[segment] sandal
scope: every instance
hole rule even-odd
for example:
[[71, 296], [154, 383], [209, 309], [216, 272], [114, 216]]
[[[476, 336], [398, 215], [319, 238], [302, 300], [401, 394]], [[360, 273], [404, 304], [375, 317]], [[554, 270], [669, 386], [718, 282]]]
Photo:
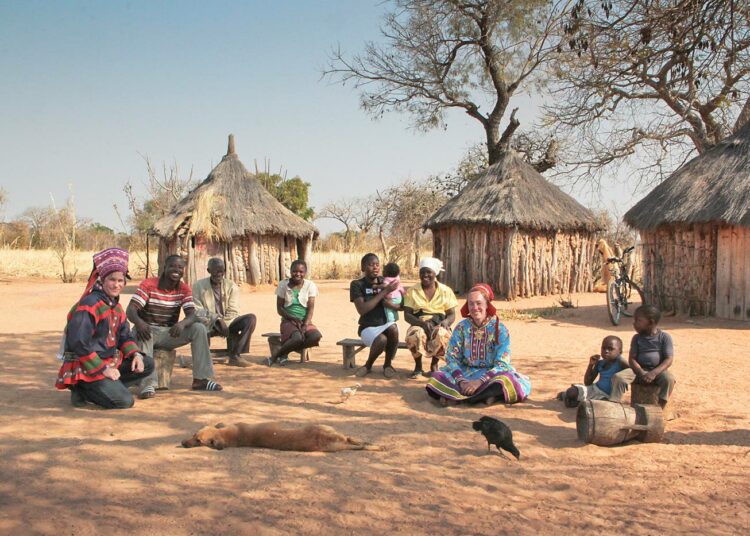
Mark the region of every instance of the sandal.
[[392, 366], [385, 366], [383, 369], [383, 374], [386, 379], [391, 379], [396, 377], [397, 376], [397, 372], [395, 370]]
[[156, 396], [155, 389], [154, 387], [146, 387], [141, 391], [139, 395], [139, 399], [144, 400], [153, 398]]
[[208, 379], [193, 379], [192, 390], [207, 391], [222, 391], [223, 387], [215, 381]]
[[365, 366], [360, 366], [355, 372], [355, 376], [358, 377], [363, 377], [369, 374], [370, 374], [371, 370]]
[[424, 375], [424, 373], [422, 369], [414, 369], [409, 376], [410, 379], [414, 379], [418, 378], [423, 375]]

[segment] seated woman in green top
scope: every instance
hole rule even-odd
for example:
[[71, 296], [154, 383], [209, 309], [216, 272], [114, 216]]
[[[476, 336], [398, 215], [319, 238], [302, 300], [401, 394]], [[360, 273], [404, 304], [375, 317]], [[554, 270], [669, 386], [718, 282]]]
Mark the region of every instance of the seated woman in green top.
[[281, 318], [280, 330], [281, 336], [281, 347], [266, 360], [269, 366], [277, 362], [281, 365], [286, 364], [289, 352], [296, 352], [306, 348], [318, 345], [322, 335], [312, 322], [315, 303], [315, 298], [318, 294], [317, 286], [311, 280], [305, 280], [307, 266], [304, 260], [295, 260], [290, 267], [291, 277], [280, 282], [276, 290], [277, 302], [277, 311]]

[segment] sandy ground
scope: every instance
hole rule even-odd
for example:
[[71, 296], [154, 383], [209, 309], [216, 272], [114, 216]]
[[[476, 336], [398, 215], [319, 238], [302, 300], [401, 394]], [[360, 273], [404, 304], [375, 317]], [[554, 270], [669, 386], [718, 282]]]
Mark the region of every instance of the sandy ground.
[[[356, 335], [356, 312], [348, 301], [347, 282], [323, 282], [314, 320], [325, 337], [308, 364], [269, 369], [259, 363], [269, 353], [261, 333], [278, 329], [272, 288], [243, 292], [242, 308], [259, 316], [249, 358], [254, 364], [245, 370], [216, 365], [217, 378], [226, 388], [221, 394], [189, 392], [190, 370], [176, 369], [171, 390], [122, 412], [71, 408], [68, 393], [52, 388], [58, 364], [54, 356], [66, 312], [82, 286], [30, 281], [0, 281], [0, 534], [363, 534], [370, 533], [525, 534], [593, 531], [605, 533], [745, 533], [750, 525], [750, 359], [750, 325], [706, 319], [666, 318], [662, 326], [675, 338], [677, 386], [672, 405], [681, 417], [669, 423], [663, 444], [632, 443], [614, 448], [587, 445], [576, 440], [575, 411], [554, 400], [555, 393], [581, 378], [589, 355], [597, 352], [602, 336], [615, 332], [628, 342], [633, 330], [628, 321], [615, 329], [609, 324], [600, 294], [573, 296], [579, 307], [548, 318], [509, 320], [514, 365], [533, 379], [533, 393], [529, 401], [513, 406], [438, 408], [428, 401], [422, 381], [405, 378], [412, 364], [408, 351], [400, 350], [395, 365], [403, 377], [388, 381], [378, 372], [367, 378], [358, 393], [344, 404], [332, 405], [341, 387], [354, 384], [352, 372], [343, 369], [338, 339]], [[270, 420], [288, 424], [322, 423], [388, 448], [385, 452], [304, 453], [249, 449], [180, 449], [179, 442], [207, 423]], [[522, 455], [519, 463], [488, 453], [482, 437], [471, 429], [471, 421], [484, 414], [500, 418], [512, 428]], [[500, 305], [523, 310], [554, 305], [554, 298], [546, 297]]]

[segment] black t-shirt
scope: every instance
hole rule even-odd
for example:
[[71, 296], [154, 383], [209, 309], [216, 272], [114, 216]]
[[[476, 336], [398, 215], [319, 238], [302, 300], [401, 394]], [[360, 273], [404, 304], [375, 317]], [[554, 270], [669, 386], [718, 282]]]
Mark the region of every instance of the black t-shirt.
[[[359, 298], [364, 298], [365, 302], [375, 298], [381, 289], [374, 289], [371, 282], [366, 278], [353, 280], [350, 285], [350, 301], [353, 302]], [[384, 325], [388, 322], [382, 301], [369, 312], [360, 316], [358, 334], [365, 328]], [[380, 277], [375, 280], [376, 284], [380, 282]]]

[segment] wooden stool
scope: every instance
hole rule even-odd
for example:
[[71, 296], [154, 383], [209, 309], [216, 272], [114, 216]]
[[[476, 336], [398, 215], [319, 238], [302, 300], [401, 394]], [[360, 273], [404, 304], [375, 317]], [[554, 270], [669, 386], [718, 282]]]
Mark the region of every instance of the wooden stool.
[[[274, 332], [267, 333], [263, 333], [262, 336], [268, 339], [269, 349], [272, 355], [279, 350], [281, 346], [280, 333]], [[305, 348], [299, 351], [300, 357], [300, 362], [304, 362], [309, 361], [309, 348]]]
[[169, 388], [173, 368], [176, 358], [176, 350], [154, 349], [154, 358], [158, 381], [157, 382], [157, 390], [165, 390]]
[[642, 384], [635, 381], [631, 385], [631, 406], [636, 404], [659, 405], [659, 386], [655, 384]]
[[[631, 406], [642, 405], [653, 405], [660, 406], [659, 394], [660, 388], [657, 384], [642, 384], [634, 381], [631, 385]], [[672, 409], [671, 395], [670, 398], [662, 410], [665, 421], [671, 420], [676, 417]]]

